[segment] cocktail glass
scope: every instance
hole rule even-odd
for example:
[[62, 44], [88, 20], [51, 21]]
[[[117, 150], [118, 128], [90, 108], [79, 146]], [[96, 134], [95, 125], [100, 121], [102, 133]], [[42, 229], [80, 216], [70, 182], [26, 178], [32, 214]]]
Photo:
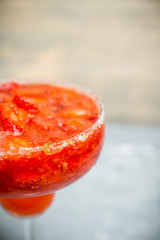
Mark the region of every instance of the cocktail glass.
[[[104, 124], [104, 113], [103, 106], [96, 97], [85, 92], [91, 98], [95, 101], [99, 108], [99, 113], [98, 118], [94, 124], [88, 129], [78, 134], [71, 138], [66, 139], [59, 142], [50, 144], [46, 143], [46, 145], [28, 148], [24, 148], [22, 147], [13, 151], [6, 151], [2, 149], [0, 152], [0, 158], [1, 162], [0, 167], [0, 199], [2, 207], [13, 216], [26, 217], [34, 216], [41, 213], [46, 210], [53, 200], [54, 196], [54, 192], [76, 181], [89, 171], [91, 167], [95, 164], [103, 145], [105, 125]], [[30, 227], [28, 227], [28, 231], [30, 231]], [[29, 237], [31, 235], [27, 233]]]

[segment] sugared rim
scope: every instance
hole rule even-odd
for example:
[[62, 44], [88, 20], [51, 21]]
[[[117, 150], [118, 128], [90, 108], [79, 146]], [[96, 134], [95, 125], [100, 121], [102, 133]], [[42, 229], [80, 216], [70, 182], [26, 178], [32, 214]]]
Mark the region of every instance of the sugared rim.
[[[70, 89], [73, 89], [78, 92], [86, 95], [95, 101], [98, 106], [100, 111], [98, 115], [98, 117], [95, 123], [91, 126], [85, 130], [77, 134], [72, 137], [58, 142], [54, 142], [49, 146], [48, 146], [47, 150], [51, 150], [53, 152], [54, 149], [57, 153], [58, 148], [60, 150], [69, 145], [73, 145], [75, 142], [80, 141], [85, 142], [89, 135], [93, 133], [95, 129], [99, 127], [99, 129], [103, 123], [104, 125], [104, 107], [101, 101], [91, 90], [83, 88], [75, 84], [73, 84], [69, 82], [64, 81], [59, 84], [55, 83], [53, 80], [49, 79], [42, 79], [38, 81], [38, 78], [36, 81], [32, 79], [18, 79], [11, 78], [7, 79], [1, 79], [0, 82], [1, 83], [12, 81], [22, 84], [26, 84], [26, 80], [27, 80], [27, 84], [48, 84], [53, 86], [62, 87]], [[21, 154], [21, 155], [33, 152], [44, 151], [44, 145], [40, 146], [32, 147], [20, 147], [16, 149], [13, 150], [15, 151], [10, 150], [6, 151], [4, 148], [0, 148], [0, 157], [6, 155], [14, 155]]]

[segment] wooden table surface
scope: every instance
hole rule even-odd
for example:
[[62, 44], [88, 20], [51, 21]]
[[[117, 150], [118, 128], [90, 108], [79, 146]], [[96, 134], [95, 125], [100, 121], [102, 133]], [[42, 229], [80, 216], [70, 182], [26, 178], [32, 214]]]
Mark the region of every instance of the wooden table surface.
[[47, 0], [43, 1], [31, 0], [2, 0], [0, 3], [0, 77], [39, 78], [50, 78], [56, 81], [65, 80], [72, 82], [91, 89], [98, 95], [101, 96], [105, 104], [106, 118], [109, 121], [134, 122], [148, 124], [160, 124], [160, 13], [160, 1], [156, 0], [87, 0]]

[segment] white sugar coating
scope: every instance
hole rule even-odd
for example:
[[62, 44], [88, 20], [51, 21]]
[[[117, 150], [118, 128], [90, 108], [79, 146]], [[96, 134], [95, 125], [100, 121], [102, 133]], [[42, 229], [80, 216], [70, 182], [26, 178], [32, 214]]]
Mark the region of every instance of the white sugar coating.
[[79, 141], [85, 141], [86, 137], [85, 139], [84, 134], [83, 136], [82, 134], [78, 136]]

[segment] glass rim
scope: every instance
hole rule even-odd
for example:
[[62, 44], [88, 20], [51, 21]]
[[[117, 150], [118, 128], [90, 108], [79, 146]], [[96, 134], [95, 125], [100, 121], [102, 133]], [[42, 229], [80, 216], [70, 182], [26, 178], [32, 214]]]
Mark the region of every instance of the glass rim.
[[[69, 138], [61, 140], [62, 141], [56, 142], [52, 142], [47, 148], [47, 150], [55, 150], [58, 148], [62, 148], [62, 149], [67, 146], [72, 145], [76, 142], [80, 141], [82, 142], [86, 141], [86, 140], [91, 133], [92, 132], [97, 128], [104, 124], [104, 106], [100, 99], [100, 97], [97, 97], [90, 89], [84, 88], [76, 84], [66, 81], [59, 81], [58, 84], [55, 80], [51, 79], [31, 79], [26, 78], [22, 79], [12, 78], [7, 78], [3, 79], [0, 79], [0, 84], [2, 83], [11, 82], [11, 81], [16, 83], [23, 84], [46, 84], [58, 87], [62, 87], [75, 90], [79, 93], [80, 93], [84, 94], [90, 98], [96, 103], [99, 108], [99, 112], [97, 120], [88, 128], [85, 130]], [[48, 143], [44, 143], [43, 145], [32, 147], [24, 147], [14, 148], [14, 152], [13, 150], [5, 150], [5, 148], [0, 148], [0, 157], [2, 157], [5, 155], [14, 155], [21, 154], [21, 155], [29, 153], [29, 154], [35, 152], [44, 151], [44, 146]], [[27, 79], [27, 83], [26, 82]]]

